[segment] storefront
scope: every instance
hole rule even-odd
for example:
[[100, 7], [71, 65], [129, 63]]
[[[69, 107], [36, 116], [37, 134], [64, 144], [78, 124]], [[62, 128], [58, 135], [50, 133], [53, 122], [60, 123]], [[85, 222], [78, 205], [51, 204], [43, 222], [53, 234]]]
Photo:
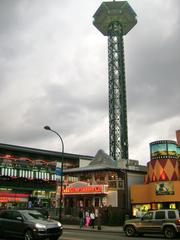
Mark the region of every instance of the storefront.
[[[27, 207], [29, 201], [35, 207], [39, 206], [52, 207], [57, 207], [60, 205], [56, 204], [56, 189], [57, 185], [56, 170], [56, 165], [62, 157], [62, 153], [45, 150], [24, 147], [5, 144], [0, 143], [0, 192], [6, 193], [6, 195], [0, 196], [0, 207], [11, 207], [15, 206], [22, 207]], [[72, 168], [79, 167], [81, 163], [84, 166], [91, 161], [92, 157], [80, 155], [64, 153], [63, 158], [64, 169], [68, 168]], [[27, 194], [26, 197], [22, 197], [21, 193], [22, 194]]]
[[0, 191], [0, 208], [12, 208], [17, 207], [22, 208], [26, 207], [28, 202], [29, 196], [29, 194], [21, 193], [14, 193], [2, 191], [1, 193]]
[[151, 161], [147, 165], [147, 174], [145, 177], [144, 184], [132, 185], [131, 190], [131, 196], [132, 212], [135, 217], [139, 210], [141, 212], [148, 211], [149, 209], [176, 208], [180, 210], [180, 179], [179, 172], [180, 174], [179, 157], [179, 145], [175, 141], [165, 140], [161, 140], [163, 141], [158, 141], [150, 143], [150, 151]]
[[108, 190], [108, 186], [106, 185], [88, 185], [88, 183], [84, 182], [75, 182], [66, 187], [63, 192], [64, 198], [64, 202], [66, 210], [67, 209], [74, 207], [79, 208], [83, 207], [84, 208], [89, 208], [93, 206], [95, 207], [99, 207], [103, 204], [104, 205], [106, 205], [107, 201]]
[[[90, 162], [88, 166], [80, 168], [68, 169], [64, 171], [64, 188], [63, 193], [65, 214], [70, 215], [75, 215], [76, 211], [79, 207], [88, 208], [95, 208], [102, 207], [106, 208], [110, 207], [116, 210], [122, 214], [129, 213], [129, 199], [128, 184], [131, 184], [131, 181], [137, 181], [142, 182], [146, 171], [140, 171], [138, 165], [135, 170], [128, 170], [128, 172], [124, 169], [121, 168], [119, 163], [115, 161], [105, 153], [101, 150], [99, 150], [96, 155], [94, 159]], [[130, 177], [130, 179], [127, 179], [127, 176]]]

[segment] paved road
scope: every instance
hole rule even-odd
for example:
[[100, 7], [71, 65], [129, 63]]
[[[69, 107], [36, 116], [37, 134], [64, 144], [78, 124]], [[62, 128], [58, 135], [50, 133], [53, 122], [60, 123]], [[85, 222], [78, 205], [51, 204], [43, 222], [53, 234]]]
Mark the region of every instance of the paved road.
[[[144, 237], [134, 237], [132, 238], [128, 237], [127, 238], [123, 232], [106, 232], [100, 231], [102, 232], [96, 231], [97, 232], [90, 231], [76, 230], [68, 229], [64, 229], [63, 234], [61, 238], [58, 239], [61, 240], [158, 240], [162, 239], [164, 240], [164, 237], [162, 236], [152, 236], [148, 235]], [[1, 240], [8, 240], [6, 239], [0, 239]]]
[[130, 240], [154, 240], [159, 239], [157, 240], [164, 239], [163, 236], [149, 236], [138, 238], [140, 237], [132, 237], [134, 238], [127, 237], [123, 234], [125, 233], [115, 233], [97, 232], [92, 232], [80, 230], [72, 230], [68, 229], [70, 230], [64, 230], [63, 235], [60, 239], [61, 240], [125, 240], [123, 239]]

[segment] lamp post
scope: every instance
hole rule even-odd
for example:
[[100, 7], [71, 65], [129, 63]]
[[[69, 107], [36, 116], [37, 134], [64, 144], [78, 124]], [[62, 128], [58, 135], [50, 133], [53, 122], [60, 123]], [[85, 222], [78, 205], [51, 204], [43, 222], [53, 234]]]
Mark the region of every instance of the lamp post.
[[62, 150], [61, 161], [61, 168], [60, 183], [60, 196], [59, 205], [60, 203], [59, 208], [59, 218], [61, 221], [62, 213], [62, 207], [63, 191], [63, 169], [64, 153], [64, 143], [62, 138], [60, 134], [52, 129], [48, 126], [44, 126], [44, 129], [50, 131], [54, 133], [60, 138], [62, 146]]

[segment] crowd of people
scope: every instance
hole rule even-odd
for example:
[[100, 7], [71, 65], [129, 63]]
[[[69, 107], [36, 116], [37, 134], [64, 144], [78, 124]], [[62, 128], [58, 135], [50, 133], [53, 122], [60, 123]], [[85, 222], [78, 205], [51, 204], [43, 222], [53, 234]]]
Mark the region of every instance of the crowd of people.
[[95, 215], [95, 210], [93, 209], [90, 210], [86, 209], [80, 208], [79, 214], [80, 224], [80, 229], [82, 229], [84, 227], [88, 228], [89, 227], [94, 228], [95, 224], [95, 219], [98, 217], [96, 213]]

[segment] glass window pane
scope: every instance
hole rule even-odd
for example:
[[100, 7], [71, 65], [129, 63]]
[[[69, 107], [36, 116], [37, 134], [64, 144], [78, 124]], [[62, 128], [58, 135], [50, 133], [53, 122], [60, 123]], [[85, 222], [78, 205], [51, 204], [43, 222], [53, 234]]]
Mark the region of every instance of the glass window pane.
[[159, 211], [155, 213], [155, 219], [165, 219], [165, 211]]
[[168, 218], [171, 219], [176, 219], [176, 216], [175, 211], [168, 211]]

